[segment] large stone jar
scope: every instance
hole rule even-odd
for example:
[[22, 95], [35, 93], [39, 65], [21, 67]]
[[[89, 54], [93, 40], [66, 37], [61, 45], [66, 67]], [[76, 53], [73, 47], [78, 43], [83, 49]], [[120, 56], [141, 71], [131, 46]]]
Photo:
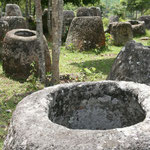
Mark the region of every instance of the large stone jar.
[[138, 84], [131, 82], [120, 82], [104, 81], [102, 82], [95, 82], [66, 84], [50, 87], [32, 94], [23, 99], [17, 106], [10, 123], [10, 125], [7, 137], [5, 141], [3, 150], [149, 150], [150, 148], [150, 87], [143, 84]]
[[127, 42], [133, 39], [133, 35], [132, 28], [131, 24], [128, 22], [114, 22], [112, 23], [111, 23], [109, 27], [110, 33], [112, 36], [114, 41], [114, 45], [119, 46], [125, 45]]
[[145, 33], [145, 25], [144, 21], [130, 20], [129, 22], [132, 26], [133, 36], [140, 36], [145, 35], [146, 31]]
[[[25, 29], [18, 29], [14, 30], [8, 31], [4, 39], [4, 44], [2, 54], [3, 57], [2, 58], [3, 69], [7, 75], [14, 77], [17, 79], [26, 79], [30, 75], [30, 71], [34, 68], [31, 67], [31, 65], [34, 61], [35, 65], [35, 69], [36, 69], [38, 73], [39, 55], [40, 48], [39, 43], [37, 40], [36, 32], [31, 30]], [[44, 36], [44, 44], [45, 60], [46, 72], [50, 72], [50, 64], [51, 66], [50, 60], [50, 56], [48, 46], [46, 40]]]
[[96, 48], [100, 48], [104, 46], [105, 46], [105, 37], [103, 25], [101, 18], [102, 17], [97, 16], [94, 16], [90, 17], [75, 17], [72, 22], [68, 33], [66, 43], [66, 47], [69, 48], [71, 44], [75, 49], [77, 49], [81, 51], [85, 51], [90, 50]]

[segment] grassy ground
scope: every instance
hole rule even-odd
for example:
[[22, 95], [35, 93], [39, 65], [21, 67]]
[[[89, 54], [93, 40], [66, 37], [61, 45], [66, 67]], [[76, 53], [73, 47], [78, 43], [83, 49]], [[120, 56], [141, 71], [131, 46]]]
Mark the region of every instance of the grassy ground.
[[[78, 73], [79, 75], [77, 81], [94, 81], [107, 79], [106, 78], [110, 70], [114, 60], [116, 56], [120, 51], [122, 47], [110, 46], [109, 45], [109, 50], [102, 51], [101, 53], [97, 55], [95, 51], [95, 50], [88, 52], [71, 51], [67, 50], [66, 50], [63, 46], [61, 50], [60, 63], [60, 72], [64, 74], [73, 73]], [[18, 102], [24, 97], [32, 92], [32, 89], [28, 89], [29, 85], [25, 82], [26, 83], [21, 83], [19, 82], [6, 77], [2, 70], [2, 64], [0, 61], [0, 150], [2, 149], [3, 142], [6, 135], [10, 119], [15, 108]], [[149, 45], [147, 41], [141, 41], [140, 38], [135, 38], [136, 41], [141, 42], [145, 45]]]

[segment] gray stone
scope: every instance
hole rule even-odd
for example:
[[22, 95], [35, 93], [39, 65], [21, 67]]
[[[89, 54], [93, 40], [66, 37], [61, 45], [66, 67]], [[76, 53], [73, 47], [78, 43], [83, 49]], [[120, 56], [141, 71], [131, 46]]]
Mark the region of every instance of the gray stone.
[[91, 7], [89, 8], [90, 10], [91, 16], [100, 16], [101, 18], [101, 11], [99, 7]]
[[127, 42], [133, 39], [133, 35], [132, 28], [131, 24], [128, 22], [115, 22], [111, 24], [110, 25], [110, 33], [112, 36], [114, 41], [114, 45], [119, 46], [125, 45], [126, 43]]
[[70, 25], [71, 25], [71, 23], [75, 16], [74, 12], [70, 10], [64, 10], [63, 13], [63, 24], [62, 37], [62, 41], [65, 42], [66, 40]]
[[2, 20], [7, 21], [9, 25], [9, 30], [18, 29], [26, 29], [27, 27], [25, 18], [21, 16], [9, 16], [7, 17], [2, 17]]
[[5, 16], [22, 16], [22, 13], [19, 6], [15, 4], [7, 4], [5, 10]]
[[90, 50], [95, 48], [99, 48], [103, 46], [105, 46], [105, 37], [104, 33], [103, 24], [101, 19], [102, 18], [98, 16], [92, 17], [78, 17], [74, 18], [71, 24], [68, 35], [67, 34], [66, 47], [69, 48], [71, 44], [75, 49], [77, 49], [81, 51], [85, 50]]
[[130, 82], [101, 81], [103, 82], [96, 82], [78, 83], [58, 85], [44, 89], [24, 98], [17, 106], [13, 114], [10, 124], [7, 137], [4, 143], [3, 150], [76, 150], [149, 150], [150, 148], [150, 100], [150, 87], [143, 84], [138, 84]]
[[110, 16], [109, 21], [109, 23], [118, 22], [119, 22], [119, 17], [117, 16]]
[[71, 26], [70, 25], [75, 16], [74, 12], [71, 10], [64, 10], [63, 13], [63, 24], [67, 26]]
[[9, 28], [9, 26], [7, 22], [2, 20], [0, 20], [0, 56], [1, 58], [2, 48], [3, 40], [5, 36], [5, 35], [7, 32]]
[[99, 7], [92, 7], [88, 8], [84, 7], [81, 7], [77, 9], [77, 14], [76, 12], [77, 17], [91, 16], [100, 16], [101, 18], [101, 11]]
[[[31, 63], [35, 62], [35, 69], [38, 71], [39, 53], [40, 50], [39, 43], [37, 40], [36, 32], [31, 30], [25, 29], [18, 29], [14, 30], [8, 31], [4, 39], [4, 42], [2, 54], [2, 63], [3, 69], [7, 75], [19, 80], [22, 79], [24, 80], [28, 78], [28, 77], [31, 73], [29, 72], [32, 70]], [[50, 60], [50, 56], [48, 46], [46, 40], [44, 36], [44, 42], [45, 60], [46, 72], [50, 72], [50, 67], [51, 65]]]
[[7, 32], [9, 28], [8, 22], [1, 20], [0, 21], [0, 42], [2, 42], [4, 38], [4, 37]]
[[140, 36], [145, 35], [146, 31], [145, 33], [145, 25], [144, 21], [130, 20], [131, 21], [127, 21], [132, 25], [133, 36]]
[[137, 20], [142, 21], [146, 22], [145, 23], [146, 28], [149, 29], [150, 29], [150, 16], [142, 16]]
[[77, 16], [78, 17], [87, 16], [91, 16], [90, 9], [85, 7], [81, 7], [77, 9], [76, 17]]
[[144, 46], [140, 43], [136, 43], [135, 41], [132, 41], [128, 42], [118, 55], [113, 65], [110, 73], [107, 79], [110, 80], [119, 80], [132, 81], [136, 82], [143, 83], [150, 85], [150, 47], [146, 46]]

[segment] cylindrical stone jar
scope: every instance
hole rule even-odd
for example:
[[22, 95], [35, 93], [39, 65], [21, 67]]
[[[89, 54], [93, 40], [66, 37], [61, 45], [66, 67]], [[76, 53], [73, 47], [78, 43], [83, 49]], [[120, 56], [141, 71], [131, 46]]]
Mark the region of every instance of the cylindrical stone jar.
[[[35, 69], [36, 69], [38, 73], [39, 55], [40, 48], [39, 43], [37, 39], [36, 32], [32, 30], [24, 29], [16, 29], [8, 32], [7, 33], [4, 39], [4, 44], [2, 54], [2, 61], [3, 69], [7, 75], [14, 77], [17, 79], [27, 79], [30, 74], [31, 69], [32, 69], [31, 65], [34, 61], [35, 65]], [[47, 42], [45, 36], [44, 39], [44, 46], [45, 58], [45, 62], [46, 72], [50, 72], [51, 63], [50, 56], [50, 55]]]

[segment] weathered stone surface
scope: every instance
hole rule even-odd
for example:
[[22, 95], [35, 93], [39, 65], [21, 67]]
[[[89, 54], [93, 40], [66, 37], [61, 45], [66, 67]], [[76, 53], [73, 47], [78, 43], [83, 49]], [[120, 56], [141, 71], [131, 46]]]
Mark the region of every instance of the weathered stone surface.
[[149, 106], [150, 98], [150, 87], [143, 84], [138, 84], [131, 82], [118, 82], [104, 81], [102, 82], [95, 82], [67, 84], [59, 85], [47, 88], [44, 89], [24, 98], [17, 106], [12, 118], [11, 121], [7, 137], [5, 141], [3, 150], [52, 150], [50, 149], [59, 150], [150, 150], [150, 104]]
[[6, 17], [2, 17], [2, 20], [7, 21], [9, 25], [9, 30], [18, 29], [26, 29], [27, 27], [26, 22], [24, 17], [20, 16], [10, 16]]
[[101, 11], [99, 7], [90, 7], [89, 10], [90, 8], [91, 16], [100, 16], [101, 18]]
[[63, 13], [63, 24], [62, 37], [62, 41], [65, 42], [66, 40], [70, 25], [71, 25], [71, 23], [75, 16], [74, 12], [70, 10], [64, 10]]
[[100, 8], [96, 7], [92, 7], [88, 8], [84, 7], [81, 7], [77, 9], [77, 15], [76, 13], [77, 17], [91, 16], [101, 16], [101, 12]]
[[8, 30], [9, 27], [8, 22], [1, 20], [0, 21], [0, 42], [2, 42], [5, 35]]
[[70, 26], [71, 23], [75, 16], [74, 12], [70, 10], [64, 10], [63, 13], [63, 24], [69, 26]]
[[131, 21], [127, 21], [132, 25], [133, 36], [140, 36], [145, 35], [145, 25], [144, 21], [130, 20]]
[[22, 16], [22, 13], [19, 6], [15, 4], [7, 4], [5, 10], [5, 16]]
[[150, 29], [150, 16], [142, 16], [137, 20], [142, 21], [146, 22], [145, 23], [146, 28], [149, 29]]
[[77, 17], [87, 16], [91, 16], [90, 11], [90, 9], [85, 7], [81, 7], [77, 9], [77, 14], [76, 12]]
[[132, 81], [136, 82], [143, 83], [150, 85], [150, 47], [144, 46], [140, 43], [136, 43], [135, 41], [131, 41], [129, 42], [128, 42], [118, 55], [113, 65], [110, 73], [107, 79], [110, 80], [119, 80]]
[[133, 39], [133, 35], [132, 28], [131, 24], [128, 22], [115, 22], [111, 24], [110, 25], [110, 33], [112, 36], [114, 40], [114, 45], [119, 46], [127, 44], [125, 43]]
[[5, 35], [7, 32], [9, 27], [8, 22], [1, 20], [0, 21], [0, 45], [1, 45]]
[[0, 20], [0, 56], [1, 58], [2, 49], [2, 45], [4, 37], [7, 32], [9, 28], [9, 26], [7, 22], [2, 20]]
[[[35, 62], [35, 69], [38, 70], [39, 54], [39, 44], [37, 40], [36, 33], [36, 32], [31, 30], [25, 29], [18, 29], [14, 30], [8, 31], [4, 39], [4, 44], [2, 54], [2, 61], [3, 69], [7, 75], [14, 77], [17, 79], [26, 79], [30, 75], [31, 67], [31, 63]], [[46, 61], [45, 59], [46, 67], [46, 72], [50, 72], [50, 56], [48, 46], [45, 38], [44, 36], [45, 41], [44, 46], [45, 55]]]
[[89, 50], [97, 47], [101, 47], [105, 45], [105, 37], [104, 33], [103, 24], [101, 18], [97, 16], [93, 17], [78, 17], [74, 18], [70, 27], [67, 38], [66, 42], [66, 46], [69, 47], [71, 45], [73, 45], [76, 49], [83, 50]]
[[109, 21], [109, 23], [118, 22], [119, 22], [119, 17], [117, 16], [110, 16]]

